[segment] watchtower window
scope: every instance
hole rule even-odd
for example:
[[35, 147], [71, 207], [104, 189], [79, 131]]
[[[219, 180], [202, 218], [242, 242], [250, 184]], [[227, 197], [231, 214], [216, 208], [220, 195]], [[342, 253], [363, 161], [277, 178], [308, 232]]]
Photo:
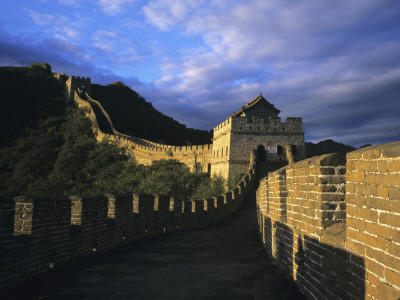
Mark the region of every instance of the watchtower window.
[[283, 153], [283, 147], [280, 145], [278, 145], [277, 148], [277, 153], [278, 155], [282, 155]]
[[226, 146], [226, 156], [228, 156], [228, 146]]

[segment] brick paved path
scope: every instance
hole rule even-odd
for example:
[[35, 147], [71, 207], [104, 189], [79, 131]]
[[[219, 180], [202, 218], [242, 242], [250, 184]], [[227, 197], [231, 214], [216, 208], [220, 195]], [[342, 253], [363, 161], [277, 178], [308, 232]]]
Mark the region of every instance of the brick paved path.
[[256, 210], [254, 205], [247, 205], [226, 221], [208, 228], [192, 231], [174, 233], [137, 242], [104, 254], [99, 255], [76, 266], [60, 271], [20, 289], [19, 294], [13, 292], [8, 299], [75, 299], [214, 299], [304, 299], [293, 283], [284, 278], [268, 258], [258, 239], [256, 219]]

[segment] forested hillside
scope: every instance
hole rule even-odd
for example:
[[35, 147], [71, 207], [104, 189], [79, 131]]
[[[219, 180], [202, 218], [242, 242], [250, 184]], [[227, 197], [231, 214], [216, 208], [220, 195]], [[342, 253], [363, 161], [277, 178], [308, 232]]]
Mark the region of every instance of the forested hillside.
[[1, 135], [0, 154], [0, 195], [16, 196], [24, 194], [49, 195], [96, 195], [108, 193], [149, 193], [168, 194], [183, 200], [209, 197], [220, 194], [225, 190], [225, 183], [220, 179], [210, 179], [206, 173], [191, 173], [186, 165], [173, 160], [165, 161], [154, 161], [151, 166], [138, 165], [133, 157], [128, 157], [123, 150], [106, 141], [97, 143], [91, 130], [91, 123], [82, 110], [75, 108], [74, 104], [65, 102], [64, 85], [53, 78], [52, 74], [46, 74], [42, 69], [18, 68], [0, 68], [1, 83], [0, 90], [1, 119], [0, 128]]
[[64, 112], [65, 108], [64, 85], [56, 80], [51, 75], [46, 73], [44, 69], [38, 68], [33, 69], [27, 68], [0, 67], [0, 147], [7, 145], [16, 137], [23, 135], [26, 128], [38, 127], [39, 121], [52, 116], [61, 116]]
[[156, 142], [173, 145], [198, 145], [211, 143], [212, 133], [202, 130], [191, 129], [158, 111], [140, 95], [123, 84], [119, 82], [105, 86], [94, 84], [92, 86], [92, 97], [100, 102], [109, 115], [116, 129], [120, 132], [133, 136]]

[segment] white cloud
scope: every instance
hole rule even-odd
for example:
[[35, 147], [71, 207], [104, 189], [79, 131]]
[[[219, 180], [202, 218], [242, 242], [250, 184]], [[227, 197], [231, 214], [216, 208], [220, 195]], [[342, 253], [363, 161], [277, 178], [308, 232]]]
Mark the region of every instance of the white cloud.
[[41, 14], [27, 8], [23, 8], [28, 14], [28, 15], [36, 25], [42, 26], [46, 26], [48, 32], [52, 33], [54, 37], [62, 39], [70, 39], [75, 40], [80, 38], [80, 33], [79, 29], [83, 26], [83, 22], [71, 22], [69, 18], [59, 14]]
[[33, 21], [36, 25], [62, 25], [66, 23], [68, 19], [65, 17], [60, 15], [42, 14], [36, 12], [27, 8], [24, 8], [25, 11], [27, 11], [29, 16]]
[[131, 63], [135, 62], [142, 59], [141, 55], [139, 53], [136, 49], [130, 39], [123, 38], [115, 32], [100, 30], [94, 33], [91, 38], [93, 42], [93, 46], [97, 49], [99, 58], [111, 62], [115, 66], [121, 66], [127, 67]]
[[[400, 110], [399, 90], [394, 83], [399, 81], [400, 25], [400, 5], [394, 1], [319, 1], [295, 2], [291, 1], [239, 0], [152, 0], [148, 1], [120, 0], [91, 0], [82, 2], [88, 10], [93, 11], [88, 3], [93, 4], [108, 16], [114, 16], [125, 13], [124, 18], [105, 18], [104, 26], [96, 28], [85, 41], [89, 41], [86, 54], [99, 65], [128, 74], [146, 74], [152, 80], [160, 69], [161, 75], [146, 89], [142, 87], [145, 96], [164, 112], [178, 118], [192, 127], [211, 128], [243, 104], [262, 92], [264, 96], [282, 110], [282, 116], [303, 116], [308, 137], [341, 137], [343, 141], [355, 139], [347, 128], [361, 132], [365, 137], [368, 130], [365, 124], [367, 120], [381, 124], [381, 131], [387, 124], [382, 119], [390, 119], [392, 112]], [[26, 9], [33, 22], [65, 44], [79, 38], [82, 23], [76, 22], [81, 18], [50, 14], [42, 14]], [[78, 0], [57, 0], [63, 5], [84, 6]], [[138, 14], [129, 8], [143, 4], [143, 8]], [[85, 31], [93, 30], [88, 26]], [[146, 22], [141, 22], [143, 15]]]
[[[399, 25], [400, 6], [390, 1], [373, 2], [347, 1], [322, 2], [316, 1], [299, 2], [285, 1], [210, 1], [197, 4], [183, 0], [153, 0], [142, 8], [147, 21], [161, 31], [201, 37], [204, 45], [194, 49], [184, 49], [181, 56], [161, 60], [164, 64], [162, 78], [155, 82], [155, 87], [170, 95], [154, 101], [167, 112], [175, 115], [176, 99], [185, 98], [188, 112], [196, 112], [197, 119], [192, 119], [188, 125], [205, 127], [204, 115], [200, 113], [205, 106], [213, 109], [216, 119], [222, 120], [246, 101], [250, 100], [260, 92], [280, 109], [284, 116], [303, 116], [310, 136], [320, 136], [320, 132], [328, 133], [327, 126], [331, 126], [330, 137], [334, 130], [339, 130], [355, 118], [375, 120], [391, 114], [388, 106], [377, 115], [375, 106], [380, 106], [381, 100], [370, 96], [377, 90], [395, 109], [399, 110], [399, 91], [389, 94], [388, 89], [399, 76], [400, 62], [397, 57], [400, 50]], [[360, 120], [352, 129], [360, 128], [360, 133], [366, 136]], [[347, 131], [341, 139], [347, 142], [353, 138]], [[357, 107], [360, 112], [352, 111], [351, 106]]]
[[116, 51], [115, 44], [115, 39], [119, 38], [117, 34], [113, 32], [105, 31], [96, 31], [92, 36], [93, 44], [95, 47], [102, 51], [106, 52], [111, 53]]
[[132, 4], [137, 0], [98, 0], [98, 4], [103, 12], [107, 14], [107, 15], [114, 16], [124, 12], [126, 7], [131, 4]]
[[82, 3], [82, 1], [80, 0], [58, 0], [58, 2], [64, 5], [67, 5], [74, 6], [80, 3]]
[[179, 1], [171, 0], [158, 0], [154, 1], [151, 1], [143, 7], [143, 11], [149, 23], [155, 26], [161, 30], [168, 30], [173, 26], [182, 22], [186, 22], [190, 15], [195, 15], [196, 10], [200, 7], [203, 1], [189, 0], [183, 0]]

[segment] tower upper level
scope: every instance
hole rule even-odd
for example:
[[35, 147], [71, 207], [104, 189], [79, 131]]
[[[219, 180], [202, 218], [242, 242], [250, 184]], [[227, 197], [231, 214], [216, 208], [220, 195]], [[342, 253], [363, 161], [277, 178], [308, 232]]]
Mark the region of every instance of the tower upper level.
[[214, 139], [231, 131], [234, 133], [247, 134], [277, 135], [275, 134], [284, 135], [297, 134], [304, 135], [303, 128], [302, 119], [300, 118], [287, 117], [283, 123], [279, 116], [280, 110], [278, 109], [264, 98], [260, 92], [260, 95], [249, 102], [244, 104], [240, 109], [231, 115], [223, 122], [214, 128]]
[[261, 93], [261, 94], [249, 102], [244, 104], [239, 110], [229, 117], [245, 117], [248, 119], [258, 118], [262, 118], [266, 121], [271, 117], [278, 117], [280, 110], [274, 107], [274, 105], [269, 102], [263, 97]]
[[89, 77], [70, 76], [66, 82], [66, 84], [68, 91], [70, 101], [74, 100], [73, 99], [73, 94], [75, 90], [78, 91], [82, 91], [86, 92], [90, 95], [91, 87], [91, 81]]

